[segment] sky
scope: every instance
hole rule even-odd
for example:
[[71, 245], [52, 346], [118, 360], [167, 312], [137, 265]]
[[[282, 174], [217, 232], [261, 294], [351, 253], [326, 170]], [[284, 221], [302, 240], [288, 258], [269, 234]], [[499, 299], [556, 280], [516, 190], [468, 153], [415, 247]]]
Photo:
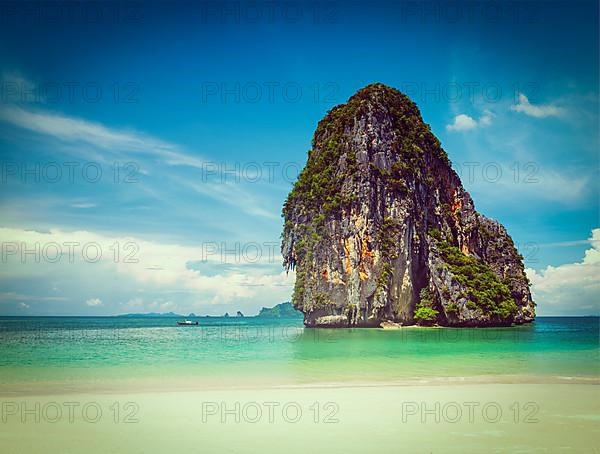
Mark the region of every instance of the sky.
[[279, 249], [282, 205], [306, 159], [315, 127], [326, 112], [369, 83], [382, 82], [403, 91], [417, 103], [424, 119], [441, 142], [480, 212], [505, 224], [524, 258], [539, 316], [600, 314], [599, 123], [599, 47], [597, 2], [442, 2], [265, 2], [135, 3], [4, 2], [0, 6], [0, 234], [2, 258], [0, 265], [0, 315], [106, 315], [147, 312], [170, 312], [218, 315], [239, 310], [250, 315], [291, 298], [295, 273], [284, 273]]

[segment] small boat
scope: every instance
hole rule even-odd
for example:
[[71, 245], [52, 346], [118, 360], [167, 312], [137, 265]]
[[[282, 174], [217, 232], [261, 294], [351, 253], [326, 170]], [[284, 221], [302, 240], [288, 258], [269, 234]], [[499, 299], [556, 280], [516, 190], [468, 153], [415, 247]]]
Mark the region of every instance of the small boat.
[[196, 321], [185, 320], [183, 321], [177, 321], [177, 324], [181, 326], [198, 325], [198, 322]]

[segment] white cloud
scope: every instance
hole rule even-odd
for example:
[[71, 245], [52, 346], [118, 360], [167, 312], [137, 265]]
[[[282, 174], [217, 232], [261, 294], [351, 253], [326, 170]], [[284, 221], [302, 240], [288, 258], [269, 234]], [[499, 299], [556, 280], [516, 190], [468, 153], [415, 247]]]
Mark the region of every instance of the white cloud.
[[452, 124], [446, 125], [446, 129], [449, 131], [466, 131], [474, 129], [480, 126], [482, 127], [491, 125], [494, 114], [489, 110], [485, 110], [484, 113], [478, 121], [468, 115], [464, 114], [460, 114], [455, 117]]
[[20, 308], [26, 310], [30, 308], [30, 306], [28, 304], [21, 302], [19, 305]]
[[518, 112], [520, 112], [532, 117], [538, 118], [553, 117], [551, 116], [557, 117], [562, 116], [566, 113], [564, 109], [550, 104], [542, 105], [532, 105], [529, 101], [526, 95], [519, 93], [519, 102], [515, 105], [511, 106], [511, 110]]
[[86, 304], [87, 306], [94, 307], [100, 306], [102, 305], [102, 301], [98, 298], [87, 299]]
[[527, 269], [527, 274], [532, 283], [532, 291], [534, 299], [538, 305], [538, 314], [543, 315], [599, 315], [600, 308], [600, 227], [592, 230], [592, 236], [589, 240], [591, 248], [587, 250], [581, 262], [561, 265], [556, 267], [550, 266], [539, 272], [532, 269]]
[[477, 127], [477, 122], [471, 117], [465, 114], [458, 114], [454, 119], [453, 124], [447, 125], [446, 128], [449, 131], [463, 131], [473, 129]]
[[[220, 252], [214, 249], [223, 245], [210, 242], [199, 247], [183, 245], [160, 243], [132, 237], [117, 237], [86, 231], [69, 232], [55, 229], [45, 232], [11, 228], [0, 228], [0, 236], [5, 244], [25, 245], [28, 250], [33, 250], [35, 244], [39, 244], [38, 263], [34, 254], [23, 257], [19, 251], [5, 256], [6, 266], [0, 268], [0, 278], [9, 281], [29, 279], [36, 282], [55, 276], [71, 276], [73, 282], [80, 282], [84, 290], [95, 293], [103, 297], [86, 300], [86, 305], [92, 307], [102, 306], [106, 311], [117, 310], [113, 296], [116, 289], [132, 296], [141, 287], [145, 292], [144, 302], [157, 302], [156, 309], [164, 310], [190, 310], [194, 308], [234, 303], [255, 304], [258, 308], [266, 301], [282, 302], [288, 299], [294, 283], [294, 273], [287, 275], [280, 267], [282, 260], [275, 243], [269, 245], [261, 244], [258, 256], [256, 245], [245, 249], [246, 244], [238, 244], [237, 253], [230, 253], [236, 247], [232, 242], [225, 245], [229, 252]], [[158, 295], [185, 292], [188, 296], [184, 304], [181, 300], [159, 300]], [[59, 245], [64, 255], [57, 261], [56, 246], [46, 247], [51, 244]], [[98, 245], [88, 249], [87, 260], [83, 256], [83, 246], [93, 244]], [[92, 263], [98, 249], [102, 252], [101, 260]], [[95, 284], [111, 281], [111, 289]], [[71, 255], [67, 243], [75, 243]], [[145, 311], [155, 307], [144, 304]]]

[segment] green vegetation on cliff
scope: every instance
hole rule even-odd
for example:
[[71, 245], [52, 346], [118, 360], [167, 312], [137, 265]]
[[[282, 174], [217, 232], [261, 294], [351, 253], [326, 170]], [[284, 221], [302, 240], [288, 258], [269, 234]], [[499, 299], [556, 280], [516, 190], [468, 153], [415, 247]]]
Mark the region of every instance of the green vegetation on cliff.
[[437, 138], [432, 134], [428, 125], [423, 122], [416, 104], [399, 91], [381, 84], [372, 84], [359, 91], [344, 104], [334, 107], [319, 123], [313, 138], [313, 147], [308, 153], [308, 160], [284, 205], [283, 213], [287, 220], [293, 206], [302, 208], [305, 213], [317, 213], [336, 214], [340, 206], [354, 202], [355, 196], [343, 192], [343, 184], [346, 179], [351, 179], [357, 168], [357, 159], [348, 139], [356, 121], [367, 117], [373, 103], [385, 106], [399, 139], [393, 144], [398, 160], [394, 162], [390, 171], [385, 170], [371, 164], [382, 179], [384, 179], [390, 188], [402, 193], [408, 191], [404, 180], [407, 176], [424, 168], [423, 148], [429, 148], [436, 156], [448, 164], [449, 161]]
[[[513, 299], [509, 288], [505, 283], [501, 282], [489, 266], [465, 254], [457, 247], [446, 241], [436, 239], [437, 246], [446, 265], [456, 280], [466, 288], [467, 308], [474, 310], [479, 310], [485, 315], [490, 315], [503, 320], [509, 319], [516, 314], [518, 309]], [[439, 237], [439, 232], [432, 232], [431, 237]]]
[[421, 325], [429, 325], [433, 324], [436, 320], [439, 313], [437, 310], [433, 309], [433, 303], [431, 295], [427, 288], [423, 288], [420, 293], [420, 299], [415, 309], [414, 315], [415, 321]]

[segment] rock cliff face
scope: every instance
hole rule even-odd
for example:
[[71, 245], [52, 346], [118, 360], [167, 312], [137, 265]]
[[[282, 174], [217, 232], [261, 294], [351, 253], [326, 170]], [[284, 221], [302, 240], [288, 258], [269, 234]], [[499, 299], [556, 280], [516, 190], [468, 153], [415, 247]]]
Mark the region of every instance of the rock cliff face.
[[384, 321], [455, 326], [500, 326], [533, 321], [535, 311], [521, 257], [503, 226], [477, 213], [470, 195], [466, 192], [440, 144], [423, 120], [417, 107], [407, 96], [382, 84], [373, 84], [359, 91], [344, 104], [333, 108], [317, 126], [308, 160], [283, 208], [284, 223], [282, 250], [285, 270], [296, 269], [293, 305], [303, 312], [306, 326], [378, 326]]

